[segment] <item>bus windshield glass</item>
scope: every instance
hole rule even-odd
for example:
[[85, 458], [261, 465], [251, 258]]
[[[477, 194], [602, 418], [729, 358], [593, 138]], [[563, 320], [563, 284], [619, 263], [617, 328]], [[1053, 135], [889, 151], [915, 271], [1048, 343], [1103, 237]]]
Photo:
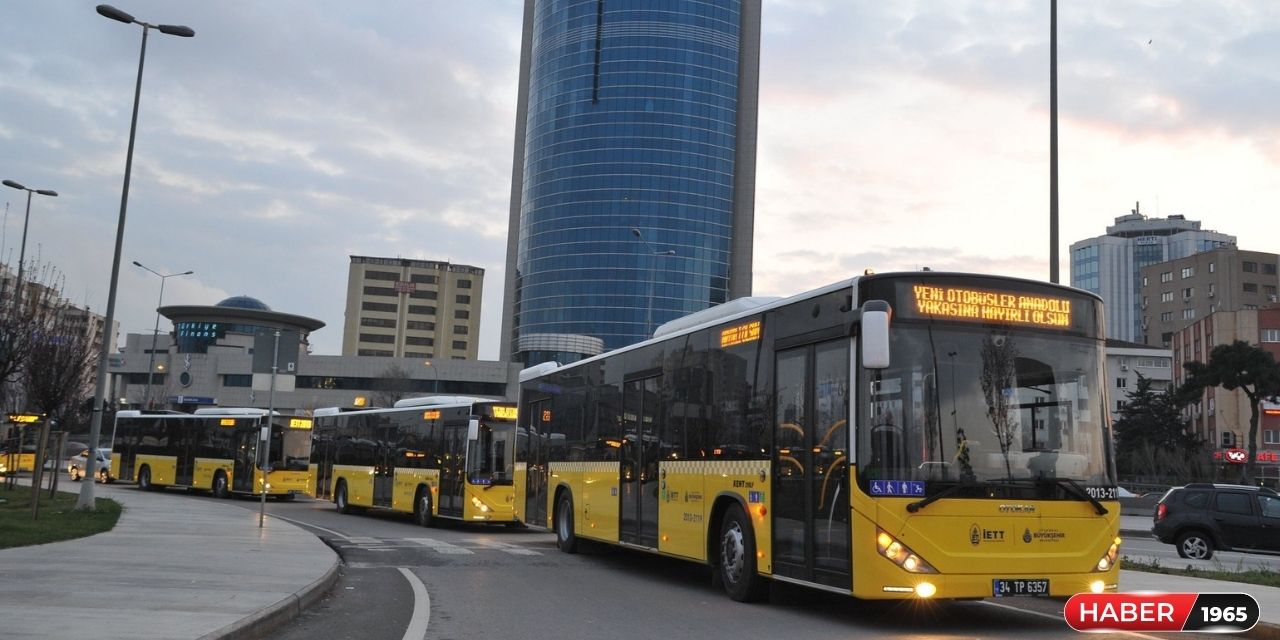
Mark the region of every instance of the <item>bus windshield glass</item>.
[[308, 471], [311, 439], [311, 431], [307, 429], [293, 429], [275, 422], [272, 427], [271, 435], [272, 439], [269, 452], [271, 469], [279, 471]]
[[516, 439], [516, 422], [486, 418], [481, 421], [477, 440], [470, 443], [468, 450], [468, 476], [472, 484], [493, 485], [509, 485], [513, 483]]
[[921, 494], [958, 484], [1032, 486], [1045, 481], [1096, 487], [1114, 486], [1108, 441], [1110, 437], [1101, 377], [1090, 372], [1105, 372], [1101, 340], [1056, 332], [987, 325], [906, 322], [893, 326], [890, 368], [865, 371], [860, 398], [857, 455], [860, 487], [874, 495]]

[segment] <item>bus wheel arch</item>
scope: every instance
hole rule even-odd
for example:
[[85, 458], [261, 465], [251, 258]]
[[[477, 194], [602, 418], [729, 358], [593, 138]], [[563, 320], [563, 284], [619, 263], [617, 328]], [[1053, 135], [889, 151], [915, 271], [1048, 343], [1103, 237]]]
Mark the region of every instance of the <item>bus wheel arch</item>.
[[561, 551], [571, 554], [577, 553], [578, 547], [578, 540], [575, 533], [573, 499], [571, 491], [567, 487], [561, 486], [556, 489], [553, 517], [553, 526], [556, 536], [556, 544]]
[[434, 526], [434, 521], [432, 493], [430, 487], [424, 484], [420, 484], [417, 489], [414, 500], [414, 515], [415, 521], [419, 526], [426, 527], [430, 527]]
[[714, 539], [713, 566], [717, 580], [731, 599], [742, 602], [756, 602], [768, 597], [768, 580], [758, 573], [756, 541], [753, 524], [745, 508], [736, 500], [728, 499], [717, 521], [719, 526], [711, 530], [718, 532]]

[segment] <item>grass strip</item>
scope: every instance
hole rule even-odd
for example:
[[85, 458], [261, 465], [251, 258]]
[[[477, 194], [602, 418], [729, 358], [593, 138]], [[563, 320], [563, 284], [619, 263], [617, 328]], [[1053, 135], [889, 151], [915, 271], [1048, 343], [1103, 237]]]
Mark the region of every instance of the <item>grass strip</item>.
[[116, 501], [104, 498], [96, 498], [94, 511], [74, 511], [77, 494], [58, 492], [51, 498], [42, 490], [38, 519], [33, 520], [31, 514], [31, 488], [20, 486], [13, 490], [0, 489], [0, 549], [27, 546], [80, 538], [108, 531], [114, 527], [123, 509]]
[[1224, 564], [1222, 569], [1201, 569], [1189, 565], [1184, 567], [1164, 566], [1157, 560], [1148, 561], [1122, 557], [1121, 568], [1125, 570], [1134, 570], [1169, 575], [1174, 575], [1244, 583], [1275, 587], [1280, 587], [1280, 572], [1263, 567], [1246, 570], [1243, 560], [1237, 563], [1236, 570], [1227, 570]]

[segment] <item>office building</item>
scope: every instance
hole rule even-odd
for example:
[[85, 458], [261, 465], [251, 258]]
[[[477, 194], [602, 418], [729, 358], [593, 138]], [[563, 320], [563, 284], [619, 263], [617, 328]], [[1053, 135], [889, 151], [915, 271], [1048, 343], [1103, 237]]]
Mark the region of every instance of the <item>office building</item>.
[[1233, 311], [1255, 309], [1277, 301], [1277, 291], [1280, 286], [1280, 254], [1240, 250], [1233, 246], [1229, 246], [1141, 268], [1141, 290], [1142, 326], [1145, 344], [1170, 348], [1176, 333], [1196, 320], [1218, 311]]
[[1179, 258], [1235, 243], [1235, 236], [1201, 229], [1200, 221], [1188, 220], [1182, 215], [1172, 215], [1167, 218], [1147, 218], [1136, 205], [1131, 214], [1117, 217], [1114, 225], [1107, 227], [1105, 235], [1079, 241], [1070, 245], [1072, 286], [1096, 293], [1103, 298], [1106, 312], [1105, 327], [1107, 337], [1132, 342], [1142, 342], [1142, 311], [1140, 307], [1141, 267]]
[[567, 363], [601, 349], [610, 350], [640, 341], [661, 323], [751, 293], [751, 283], [761, 0], [710, 0], [656, 4], [648, 0], [525, 0], [501, 345], [503, 356], [530, 365], [549, 359]]
[[397, 258], [351, 256], [348, 283], [342, 355], [430, 359], [477, 359], [484, 273], [482, 268], [445, 262]]
[[1170, 388], [1172, 379], [1172, 351], [1167, 348], [1156, 348], [1144, 344], [1132, 343], [1107, 338], [1105, 348], [1106, 366], [1108, 377], [1108, 391], [1111, 402], [1110, 411], [1113, 422], [1120, 418], [1120, 412], [1128, 401], [1129, 395], [1135, 391], [1140, 377], [1151, 381], [1152, 390], [1162, 392]]

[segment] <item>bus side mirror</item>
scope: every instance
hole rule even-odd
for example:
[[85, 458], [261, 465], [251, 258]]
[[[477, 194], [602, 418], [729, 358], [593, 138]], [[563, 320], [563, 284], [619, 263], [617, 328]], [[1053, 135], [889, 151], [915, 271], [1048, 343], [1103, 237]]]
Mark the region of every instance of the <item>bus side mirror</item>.
[[468, 428], [468, 440], [478, 440], [480, 421], [475, 418], [469, 419]]
[[890, 350], [889, 329], [892, 312], [890, 305], [884, 300], [870, 300], [863, 304], [861, 312], [861, 321], [859, 335], [862, 366], [868, 369], [884, 369], [890, 365]]

